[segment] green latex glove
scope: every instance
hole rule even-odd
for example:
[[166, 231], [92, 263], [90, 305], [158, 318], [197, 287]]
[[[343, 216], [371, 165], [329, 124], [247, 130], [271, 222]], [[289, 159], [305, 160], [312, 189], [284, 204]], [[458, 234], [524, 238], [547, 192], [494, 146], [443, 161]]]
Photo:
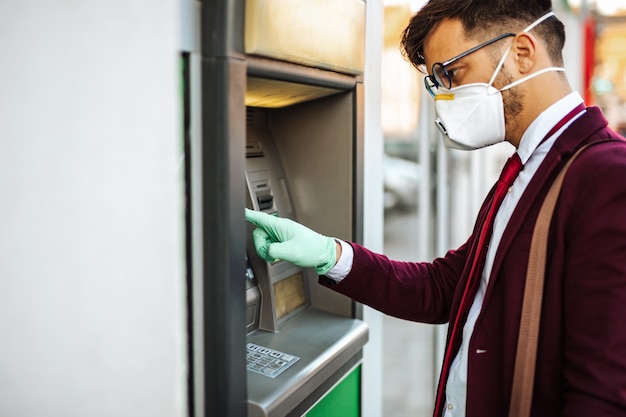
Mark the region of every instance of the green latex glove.
[[280, 259], [285, 260], [302, 267], [313, 267], [318, 275], [324, 275], [336, 264], [336, 244], [334, 239], [320, 234], [296, 222], [286, 218], [281, 218], [257, 211], [245, 209], [246, 220], [258, 227], [253, 232], [253, 239], [258, 255], [270, 263]]

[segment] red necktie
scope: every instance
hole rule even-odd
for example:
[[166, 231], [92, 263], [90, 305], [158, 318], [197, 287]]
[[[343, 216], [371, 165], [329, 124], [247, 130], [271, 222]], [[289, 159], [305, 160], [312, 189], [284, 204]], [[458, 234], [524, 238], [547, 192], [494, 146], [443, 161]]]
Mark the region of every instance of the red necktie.
[[498, 180], [491, 204], [481, 228], [466, 286], [464, 291], [456, 318], [453, 325], [451, 334], [444, 358], [437, 394], [434, 416], [438, 417], [442, 415], [445, 398], [445, 389], [451, 365], [461, 343], [462, 328], [466, 320], [467, 315], [475, 297], [481, 278], [486, 256], [487, 249], [493, 227], [493, 222], [496, 214], [509, 189], [523, 167], [519, 156], [516, 152], [506, 163]]

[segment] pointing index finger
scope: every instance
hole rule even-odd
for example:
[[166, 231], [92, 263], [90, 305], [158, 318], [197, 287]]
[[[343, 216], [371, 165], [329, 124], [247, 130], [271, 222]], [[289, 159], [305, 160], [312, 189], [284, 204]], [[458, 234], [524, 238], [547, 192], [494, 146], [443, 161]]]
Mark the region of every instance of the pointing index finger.
[[258, 227], [262, 227], [263, 226], [265, 222], [264, 221], [267, 215], [267, 214], [258, 211], [252, 210], [245, 208], [245, 217], [247, 221], [253, 224]]

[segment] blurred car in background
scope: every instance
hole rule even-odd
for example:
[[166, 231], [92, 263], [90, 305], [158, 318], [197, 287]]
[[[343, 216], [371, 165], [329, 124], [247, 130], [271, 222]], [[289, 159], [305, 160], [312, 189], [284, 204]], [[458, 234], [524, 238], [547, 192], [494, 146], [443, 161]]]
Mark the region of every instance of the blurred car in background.
[[417, 200], [419, 181], [419, 164], [409, 160], [389, 155], [385, 153], [383, 157], [384, 207], [385, 211], [403, 210], [410, 210], [417, 207]]
[[384, 153], [390, 156], [412, 161], [418, 162], [419, 144], [417, 140], [412, 140], [392, 138], [388, 138], [386, 137], [384, 141]]

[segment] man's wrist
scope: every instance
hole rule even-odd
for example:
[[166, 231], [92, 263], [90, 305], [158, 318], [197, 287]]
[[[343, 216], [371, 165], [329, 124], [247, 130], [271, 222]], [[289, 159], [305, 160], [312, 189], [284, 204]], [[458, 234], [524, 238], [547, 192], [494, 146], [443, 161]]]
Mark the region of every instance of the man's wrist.
[[337, 255], [337, 259], [335, 264], [326, 274], [326, 276], [336, 282], [339, 282], [348, 275], [351, 269], [354, 256], [353, 250], [349, 243], [339, 239], [334, 239], [337, 244], [339, 244], [339, 247], [335, 246]]

